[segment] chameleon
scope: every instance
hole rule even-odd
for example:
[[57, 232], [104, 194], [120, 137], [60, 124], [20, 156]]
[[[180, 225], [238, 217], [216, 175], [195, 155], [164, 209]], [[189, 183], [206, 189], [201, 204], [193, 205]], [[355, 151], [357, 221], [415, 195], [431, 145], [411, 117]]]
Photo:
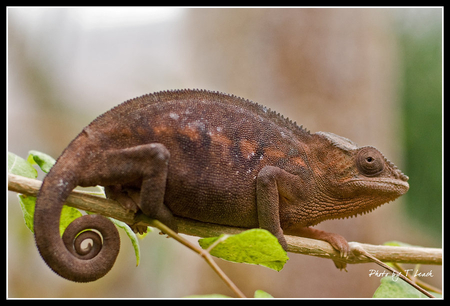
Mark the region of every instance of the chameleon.
[[[44, 179], [37, 198], [34, 217], [35, 241], [40, 254], [49, 267], [62, 277], [75, 282], [90, 282], [103, 277], [113, 266], [120, 247], [120, 241], [116, 227], [105, 217], [98, 215], [85, 215], [72, 222], [60, 237], [59, 220], [63, 204], [75, 186], [104, 186], [106, 197], [115, 200], [128, 210], [156, 219], [177, 232], [176, 216], [205, 222], [237, 227], [266, 229], [276, 237], [283, 248], [287, 250], [285, 234], [307, 237], [326, 241], [344, 257], [349, 253], [349, 246], [345, 238], [338, 234], [326, 232], [311, 227], [325, 220], [345, 218], [369, 212], [383, 204], [392, 201], [409, 190], [408, 178], [375, 147], [358, 145], [346, 138], [327, 132], [312, 133], [295, 122], [264, 106], [236, 96], [213, 91], [185, 89], [152, 93], [126, 101], [99, 116], [81, 131], [63, 152]], [[93, 243], [87, 248], [81, 248], [81, 242], [88, 238]], [[134, 231], [142, 231], [137, 227], [131, 225]]]

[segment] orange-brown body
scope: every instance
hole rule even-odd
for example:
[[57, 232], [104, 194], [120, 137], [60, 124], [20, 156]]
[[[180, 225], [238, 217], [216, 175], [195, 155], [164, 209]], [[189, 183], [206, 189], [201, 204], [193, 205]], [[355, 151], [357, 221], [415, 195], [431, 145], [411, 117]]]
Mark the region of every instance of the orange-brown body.
[[[283, 232], [326, 240], [345, 255], [348, 249], [347, 241], [340, 235], [319, 231], [308, 227], [324, 220], [345, 217], [369, 211], [396, 198], [408, 190], [407, 178], [374, 147], [359, 147], [348, 139], [329, 133], [311, 133], [280, 115], [258, 104], [233, 96], [206, 91], [184, 90], [151, 94], [127, 101], [97, 118], [79, 134], [63, 153], [45, 180], [38, 199], [35, 218], [36, 240], [43, 257], [56, 272], [74, 281], [89, 281], [101, 277], [104, 273], [83, 272], [83, 263], [70, 258], [56, 234], [59, 213], [55, 207], [60, 207], [67, 194], [77, 185], [85, 186], [104, 185], [108, 197], [115, 199], [129, 209], [142, 212], [150, 217], [158, 219], [176, 231], [175, 215], [201, 221], [241, 227], [262, 227], [273, 233], [286, 249]], [[71, 265], [61, 264], [63, 256]]]

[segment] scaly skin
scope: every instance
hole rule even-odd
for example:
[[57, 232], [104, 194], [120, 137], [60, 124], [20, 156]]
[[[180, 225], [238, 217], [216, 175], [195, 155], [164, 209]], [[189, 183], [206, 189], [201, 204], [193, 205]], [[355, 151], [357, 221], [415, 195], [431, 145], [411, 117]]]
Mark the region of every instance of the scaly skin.
[[[150, 94], [127, 101], [100, 116], [84, 129], [67, 147], [45, 179], [37, 199], [34, 226], [37, 246], [43, 258], [54, 271], [67, 279], [82, 282], [95, 280], [107, 273], [113, 264], [119, 248], [118, 235], [102, 217], [82, 221], [70, 228], [70, 233], [60, 239], [58, 227], [61, 208], [70, 191], [77, 186], [104, 185], [107, 196], [118, 201], [128, 210], [141, 211], [151, 218], [157, 219], [176, 231], [177, 227], [174, 215], [212, 223], [249, 228], [260, 227], [268, 230], [276, 236], [283, 247], [288, 247], [282, 233], [295, 234], [327, 241], [344, 256], [348, 251], [348, 243], [342, 236], [313, 229], [308, 227], [328, 219], [342, 218], [368, 212], [381, 205], [397, 198], [409, 189], [406, 177], [374, 147], [359, 147], [348, 139], [329, 133], [318, 132], [313, 134], [280, 115], [258, 104], [233, 96], [214, 92], [194, 90], [181, 90]], [[71, 246], [75, 235], [85, 228], [96, 228], [103, 235], [103, 247], [93, 247], [92, 254], [80, 255]]]

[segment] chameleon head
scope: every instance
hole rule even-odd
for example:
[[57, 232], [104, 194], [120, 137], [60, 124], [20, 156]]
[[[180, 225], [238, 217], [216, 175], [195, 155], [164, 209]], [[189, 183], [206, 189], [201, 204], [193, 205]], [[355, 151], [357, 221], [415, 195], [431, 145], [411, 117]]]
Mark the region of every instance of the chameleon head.
[[318, 196], [319, 203], [323, 201], [326, 210], [332, 210], [332, 218], [339, 218], [348, 217], [368, 212], [381, 205], [397, 198], [407, 192], [409, 188], [408, 179], [394, 164], [384, 157], [382, 153], [375, 148], [370, 146], [359, 147], [353, 142], [343, 137], [331, 133], [319, 132], [315, 134], [326, 141], [320, 142], [326, 147], [317, 149], [315, 168], [316, 181], [321, 192]]

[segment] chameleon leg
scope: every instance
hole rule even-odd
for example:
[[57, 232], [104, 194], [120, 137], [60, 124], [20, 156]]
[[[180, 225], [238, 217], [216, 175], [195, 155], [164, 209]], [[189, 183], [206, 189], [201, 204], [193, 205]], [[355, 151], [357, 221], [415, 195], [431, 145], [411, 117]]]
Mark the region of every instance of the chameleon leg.
[[[268, 230], [277, 237], [281, 245], [286, 251], [287, 245], [281, 225], [280, 216], [287, 215], [297, 216], [297, 220], [284, 220], [288, 227], [283, 229], [285, 233], [298, 236], [322, 240], [331, 244], [334, 248], [340, 252], [340, 257], [346, 258], [349, 252], [349, 247], [345, 238], [340, 235], [319, 230], [302, 225], [300, 215], [295, 211], [295, 207], [300, 207], [302, 200], [301, 195], [306, 185], [300, 177], [289, 173], [279, 168], [271, 166], [265, 166], [259, 173], [257, 179], [257, 196], [258, 218], [260, 227]], [[337, 268], [341, 269], [345, 269], [347, 263], [336, 260], [334, 262]]]
[[145, 170], [145, 175], [142, 182], [140, 197], [140, 201], [138, 205], [145, 215], [158, 220], [176, 232], [178, 232], [178, 228], [173, 215], [169, 208], [164, 204], [164, 200], [170, 154], [166, 147], [161, 144], [151, 144], [148, 152], [152, 161]]
[[[86, 180], [81, 185], [91, 186], [96, 184], [105, 186], [107, 196], [117, 200], [126, 208], [136, 212], [136, 205], [146, 216], [158, 220], [177, 232], [177, 225], [172, 213], [164, 203], [164, 198], [170, 153], [164, 145], [157, 143], [152, 143], [123, 149], [115, 150], [109, 150], [102, 152], [96, 162], [96, 170], [86, 170]], [[95, 184], [90, 183], [94, 180]]]
[[266, 166], [258, 173], [257, 180], [257, 207], [259, 226], [262, 228], [267, 230], [277, 237], [280, 243], [285, 250], [287, 249], [287, 244], [283, 234], [280, 223], [279, 200], [279, 191], [277, 181], [283, 181], [283, 176], [287, 175], [288, 173], [279, 168], [271, 166]]

